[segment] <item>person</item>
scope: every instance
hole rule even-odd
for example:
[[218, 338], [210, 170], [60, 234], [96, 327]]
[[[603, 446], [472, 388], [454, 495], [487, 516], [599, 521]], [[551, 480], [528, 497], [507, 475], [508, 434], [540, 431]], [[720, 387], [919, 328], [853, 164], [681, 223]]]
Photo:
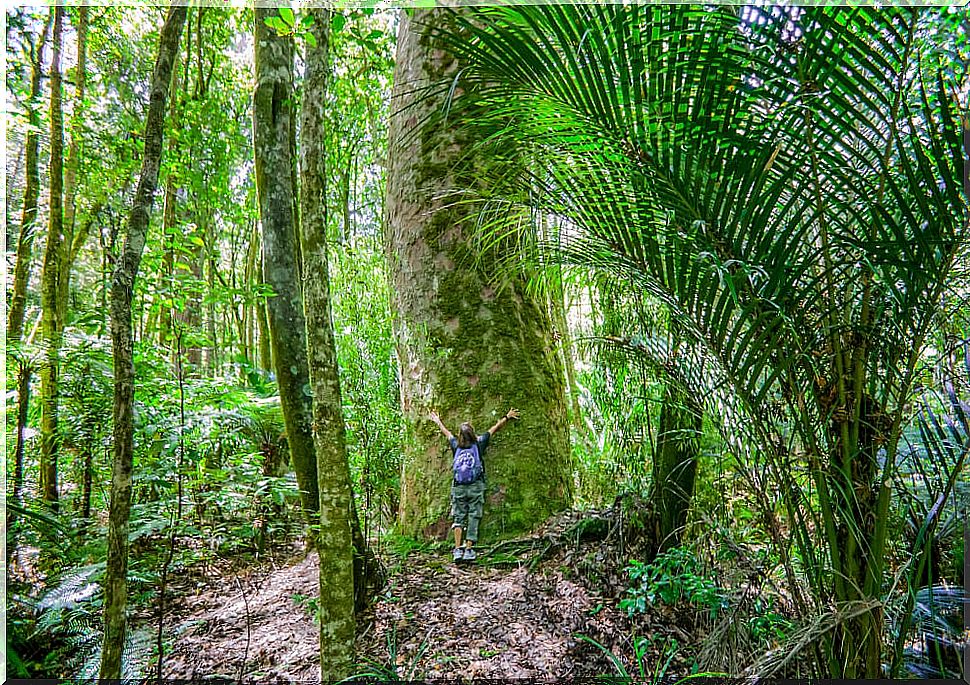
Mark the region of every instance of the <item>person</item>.
[[[473, 547], [478, 538], [478, 528], [483, 512], [485, 488], [485, 475], [483, 467], [479, 476], [470, 483], [459, 483], [453, 479], [451, 490], [451, 498], [454, 540], [453, 558], [456, 563], [462, 561], [475, 561], [477, 554]], [[459, 449], [468, 449], [474, 446], [484, 467], [484, 454], [492, 436], [511, 420], [519, 418], [519, 411], [512, 408], [485, 433], [477, 436], [471, 422], [462, 423], [457, 437], [450, 432], [433, 410], [430, 414], [430, 418], [447, 438], [454, 458]]]

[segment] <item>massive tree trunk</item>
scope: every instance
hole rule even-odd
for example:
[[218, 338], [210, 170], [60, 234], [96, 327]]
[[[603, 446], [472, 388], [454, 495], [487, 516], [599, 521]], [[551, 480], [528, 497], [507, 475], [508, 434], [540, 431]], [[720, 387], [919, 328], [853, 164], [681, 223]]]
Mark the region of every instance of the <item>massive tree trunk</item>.
[[[490, 259], [475, 252], [475, 211], [454, 203], [448, 192], [475, 188], [479, 183], [472, 167], [488, 162], [481, 157], [457, 170], [456, 165], [475, 141], [440, 124], [415, 130], [428, 115], [442, 108], [449, 84], [459, 72], [461, 65], [430, 37], [433, 27], [449, 17], [446, 10], [423, 10], [401, 18], [389, 137], [386, 247], [390, 265], [403, 410], [410, 426], [404, 444], [400, 523], [406, 533], [442, 536], [449, 526], [450, 449], [427, 416], [433, 407], [455, 431], [461, 421], [471, 421], [481, 433], [512, 406], [522, 410], [522, 419], [499, 435], [485, 456], [488, 488], [483, 529], [492, 537], [521, 533], [570, 503], [570, 453], [563, 374], [546, 306], [514, 278], [491, 284]], [[445, 83], [431, 96], [416, 91], [429, 83]], [[461, 98], [461, 82], [455, 92]]]
[[306, 45], [304, 91], [301, 113], [300, 175], [301, 183], [301, 233], [303, 258], [309, 370], [313, 397], [313, 424], [320, 497], [320, 528], [318, 536], [320, 600], [320, 657], [322, 682], [339, 680], [351, 675], [354, 663], [354, 575], [352, 529], [353, 500], [345, 440], [345, 430], [330, 301], [327, 242], [325, 127], [330, 10], [320, 8], [309, 11], [314, 20], [311, 30], [317, 46]]
[[7, 336], [9, 341], [19, 341], [22, 335], [26, 303], [26, 294], [33, 258], [32, 247], [36, 229], [40, 183], [39, 170], [39, 136], [40, 118], [39, 111], [43, 57], [52, 18], [52, 13], [46, 22], [37, 44], [31, 48], [31, 89], [27, 109], [29, 128], [26, 135], [25, 186], [22, 214], [8, 320]]
[[61, 61], [64, 7], [55, 7], [53, 23], [53, 53], [50, 71], [51, 98], [50, 105], [49, 217], [47, 239], [43, 264], [41, 291], [42, 321], [42, 334], [44, 346], [44, 360], [41, 370], [41, 434], [40, 487], [42, 500], [56, 510], [58, 497], [57, 466], [60, 443], [58, 432], [59, 388], [59, 354], [64, 320], [60, 317], [59, 296], [61, 289], [61, 252], [64, 248], [63, 219], [63, 130]]
[[149, 107], [146, 121], [142, 169], [128, 221], [128, 232], [113, 276], [111, 288], [111, 325], [114, 366], [114, 453], [109, 512], [107, 565], [104, 584], [105, 588], [104, 613], [105, 630], [99, 678], [116, 680], [122, 677], [122, 655], [126, 629], [128, 529], [132, 493], [134, 382], [132, 299], [137, 273], [146, 240], [161, 160], [165, 105], [169, 90], [174, 62], [187, 11], [185, 7], [171, 6], [161, 31], [157, 58], [151, 84]]
[[277, 35], [264, 21], [277, 14], [276, 10], [255, 8], [255, 70], [257, 83], [253, 101], [255, 166], [262, 236], [264, 282], [272, 287], [273, 295], [267, 301], [267, 314], [273, 356], [290, 453], [301, 494], [304, 509], [311, 524], [315, 524], [319, 511], [319, 497], [316, 462], [311, 425], [313, 413], [306, 354], [306, 333], [302, 291], [299, 278], [297, 229], [295, 223], [291, 130], [294, 126], [292, 40]]

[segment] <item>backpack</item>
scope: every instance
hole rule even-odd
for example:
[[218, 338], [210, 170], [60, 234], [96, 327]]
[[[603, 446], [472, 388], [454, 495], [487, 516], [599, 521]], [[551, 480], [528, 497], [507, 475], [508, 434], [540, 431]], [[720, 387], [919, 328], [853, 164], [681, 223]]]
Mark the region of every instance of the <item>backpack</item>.
[[455, 452], [453, 464], [454, 482], [462, 485], [474, 482], [482, 476], [483, 472], [483, 466], [477, 443], [465, 448], [457, 448]]

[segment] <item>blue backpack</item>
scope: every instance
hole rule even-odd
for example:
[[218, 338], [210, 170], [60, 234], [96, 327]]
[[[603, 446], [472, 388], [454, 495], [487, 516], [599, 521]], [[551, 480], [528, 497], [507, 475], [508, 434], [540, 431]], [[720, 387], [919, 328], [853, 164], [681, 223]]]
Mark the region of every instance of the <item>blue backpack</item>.
[[455, 452], [453, 464], [454, 482], [461, 485], [469, 484], [478, 480], [483, 475], [483, 466], [477, 443], [465, 448], [457, 448]]

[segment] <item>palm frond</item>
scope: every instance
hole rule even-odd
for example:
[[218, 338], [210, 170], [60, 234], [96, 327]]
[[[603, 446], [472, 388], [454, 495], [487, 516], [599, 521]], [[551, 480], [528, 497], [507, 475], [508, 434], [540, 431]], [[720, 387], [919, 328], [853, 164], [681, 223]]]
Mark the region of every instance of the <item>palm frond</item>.
[[[468, 156], [493, 160], [480, 183], [455, 200], [503, 208], [484, 219], [487, 246], [527, 242], [537, 264], [545, 261], [610, 273], [664, 303], [694, 348], [694, 390], [711, 401], [745, 458], [761, 454], [793, 520], [810, 517], [824, 535], [824, 560], [802, 524], [798, 543], [804, 564], [830, 568], [813, 576], [818, 601], [867, 602], [881, 591], [891, 481], [897, 465], [895, 451], [905, 423], [923, 348], [952, 278], [963, 273], [970, 240], [959, 130], [967, 75], [944, 58], [955, 39], [937, 30], [940, 9], [809, 7], [733, 8], [638, 5], [498, 6], [454, 12], [456, 30], [439, 21], [435, 35], [463, 64], [448, 117], [461, 122], [482, 145]], [[545, 241], [522, 240], [530, 215], [553, 214], [562, 228]], [[800, 470], [815, 490], [809, 497], [789, 487]], [[928, 417], [924, 437], [949, 433]]]

